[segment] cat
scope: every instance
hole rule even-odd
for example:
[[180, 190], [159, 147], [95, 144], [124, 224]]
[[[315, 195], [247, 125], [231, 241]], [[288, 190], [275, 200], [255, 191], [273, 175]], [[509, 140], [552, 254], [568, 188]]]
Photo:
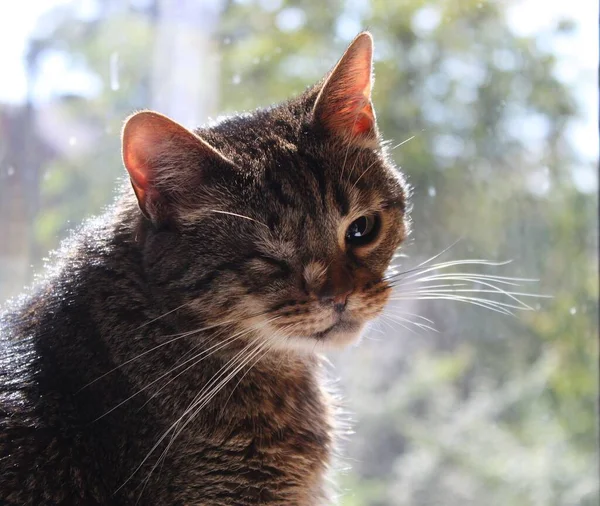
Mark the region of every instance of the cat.
[[408, 186], [381, 141], [371, 100], [373, 42], [369, 32], [361, 32], [326, 77], [299, 96], [269, 108], [224, 119], [214, 125], [191, 131], [155, 111], [140, 111], [127, 119], [122, 132], [122, 157], [131, 183], [104, 215], [87, 223], [62, 246], [45, 276], [29, 292], [7, 306], [0, 325], [0, 503], [14, 505], [70, 504], [235, 505], [323, 505], [336, 500], [329, 478], [336, 441], [336, 399], [326, 388], [321, 351], [355, 342], [368, 322], [380, 314], [392, 290], [384, 277], [393, 255], [408, 233]]

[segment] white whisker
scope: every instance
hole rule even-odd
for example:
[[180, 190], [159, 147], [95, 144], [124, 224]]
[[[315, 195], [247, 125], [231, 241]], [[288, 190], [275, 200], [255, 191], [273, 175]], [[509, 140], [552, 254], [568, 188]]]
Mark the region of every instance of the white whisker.
[[[401, 311], [398, 310], [393, 313], [403, 315], [415, 317], [425, 321], [432, 325], [436, 324], [435, 323], [434, 321], [430, 319], [416, 313]], [[386, 307], [386, 311], [392, 309], [388, 307], [387, 309]], [[397, 309], [399, 308], [395, 308], [393, 309]]]
[[140, 389], [94, 420], [97, 421], [106, 416], [150, 387], [162, 379], [185, 365], [191, 361], [194, 361], [194, 363], [169, 381], [169, 382], [151, 396], [146, 402], [147, 403], [172, 381], [191, 368], [196, 365], [209, 356], [236, 340], [239, 334], [237, 334], [208, 348], [172, 368]]
[[[257, 346], [245, 356], [246, 349], [250, 349], [254, 342], [245, 348], [237, 355], [237, 359], [230, 361], [218, 377], [211, 381], [200, 393], [200, 397], [196, 396], [197, 400], [193, 402], [176, 423], [175, 428], [179, 425], [185, 415], [189, 415], [187, 419], [180, 428], [173, 433], [169, 442], [149, 472], [148, 477], [143, 481], [147, 482], [156, 468], [166, 457], [170, 448], [176, 439], [197, 415], [227, 384], [233, 377], [266, 347], [269, 341], [265, 341]], [[225, 375], [225, 376], [213, 389], [211, 385]]]
[[103, 378], [128, 364], [135, 361], [148, 354], [162, 347], [172, 343], [178, 340], [189, 336], [198, 333], [215, 328], [226, 325], [235, 321], [236, 320], [230, 320], [223, 322], [198, 329], [192, 331], [188, 331], [183, 333], [164, 336], [165, 337], [174, 337], [171, 339], [153, 347], [129, 359], [108, 371], [80, 388], [76, 393], [78, 393]]
[[409, 294], [402, 296], [393, 298], [390, 300], [451, 300], [468, 303], [496, 310], [505, 314], [514, 315], [509, 309], [526, 310], [526, 308], [496, 301], [492, 301], [487, 299], [446, 294], [428, 293], [430, 294], [415, 294], [416, 296]]
[[390, 151], [392, 151], [403, 145], [412, 140], [417, 136], [415, 134], [407, 139], [397, 144], [390, 148]]
[[184, 303], [177, 307], [169, 311], [168, 311], [160, 316], [156, 317], [145, 323], [134, 329], [132, 332], [134, 332], [161, 319], [186, 306], [190, 304], [194, 301], [190, 301], [185, 303]]
[[[397, 320], [395, 320], [395, 322], [409, 332], [413, 334], [418, 335], [418, 333], [413, 329], [412, 329], [406, 325], [402, 322]], [[390, 315], [381, 315], [382, 321], [387, 323], [385, 319], [388, 318], [390, 318]]]
[[271, 229], [266, 225], [266, 224], [248, 216], [232, 212], [219, 210], [210, 209], [209, 211], [215, 213], [224, 214], [233, 216], [245, 219], [259, 224], [265, 227], [269, 230]]
[[421, 329], [421, 330], [425, 330], [432, 331], [437, 333], [438, 331], [434, 327], [414, 321], [396, 314], [390, 313], [386, 314], [381, 315], [388, 318], [389, 318], [398, 322], [398, 323], [403, 322], [407, 324], [413, 325]]
[[[239, 370], [236, 364], [243, 364], [249, 356], [245, 353], [254, 346], [255, 350], [249, 353], [253, 354], [261, 345], [257, 347], [255, 343], [251, 342], [230, 359], [208, 382], [194, 398], [188, 407], [178, 419], [168, 427], [162, 435], [149, 451], [141, 462], [126, 480], [113, 492], [116, 493], [127, 484], [146, 462], [164, 440], [171, 432], [176, 431], [172, 436], [166, 450], [170, 447], [175, 438], [189, 422], [191, 418], [186, 421], [181, 429], [177, 432], [177, 427], [187, 415], [195, 410], [199, 404], [205, 405], [203, 400], [207, 399], [211, 392], [218, 392], [226, 383], [230, 378], [228, 371], [235, 367], [235, 371]], [[144, 481], [146, 483], [152, 473], [166, 453], [163, 452], [149, 473], [148, 477]], [[281, 317], [276, 316], [263, 323], [259, 328]], [[228, 376], [223, 380], [213, 389], [213, 385], [220, 380], [224, 375]], [[257, 327], [249, 330], [257, 330]]]

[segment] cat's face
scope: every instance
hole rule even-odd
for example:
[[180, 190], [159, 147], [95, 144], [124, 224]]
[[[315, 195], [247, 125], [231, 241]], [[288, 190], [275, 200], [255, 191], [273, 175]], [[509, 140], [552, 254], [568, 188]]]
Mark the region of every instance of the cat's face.
[[241, 336], [248, 335], [283, 348], [308, 348], [341, 345], [355, 340], [367, 322], [382, 312], [390, 290], [383, 277], [394, 252], [406, 234], [406, 186], [380, 146], [370, 99], [372, 42], [368, 34], [358, 36], [328, 78], [298, 98], [268, 110], [226, 120], [210, 128], [192, 133], [157, 113], [140, 113], [130, 118], [124, 130], [124, 159], [143, 213], [153, 225], [148, 232], [146, 250], [151, 279], [164, 288], [175, 306], [183, 303], [210, 325], [225, 323]]

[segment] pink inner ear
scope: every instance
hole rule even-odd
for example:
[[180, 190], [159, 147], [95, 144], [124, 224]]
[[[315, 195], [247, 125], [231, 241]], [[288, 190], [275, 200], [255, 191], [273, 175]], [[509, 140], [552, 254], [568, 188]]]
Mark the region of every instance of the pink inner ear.
[[372, 107], [368, 98], [361, 94], [346, 98], [342, 98], [339, 109], [334, 109], [329, 117], [324, 118], [329, 127], [332, 128], [342, 134], [354, 136], [362, 136], [371, 132], [374, 128], [375, 121]]
[[367, 34], [361, 34], [354, 41], [333, 70], [325, 84], [315, 106], [315, 115], [329, 131], [341, 137], [362, 138], [372, 136], [375, 130], [375, 116], [370, 100], [371, 88], [372, 38]]
[[149, 181], [148, 174], [151, 170], [148, 163], [148, 156], [143, 154], [146, 150], [147, 139], [135, 133], [124, 140], [123, 151], [124, 162], [132, 181], [136, 186], [145, 191]]

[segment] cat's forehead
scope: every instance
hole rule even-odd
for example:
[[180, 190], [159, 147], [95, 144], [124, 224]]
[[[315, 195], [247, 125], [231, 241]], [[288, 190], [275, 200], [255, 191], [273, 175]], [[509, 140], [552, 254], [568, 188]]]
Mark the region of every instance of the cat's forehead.
[[210, 128], [198, 130], [198, 134], [203, 137], [237, 165], [239, 170], [249, 177], [255, 177], [268, 182], [274, 179], [292, 184], [317, 183], [323, 189], [326, 184], [335, 184], [338, 197], [345, 193], [347, 201], [349, 196], [368, 197], [374, 192], [390, 193], [383, 198], [389, 198], [402, 192], [403, 181], [401, 175], [387, 158], [378, 144], [370, 147], [353, 146], [341, 140], [327, 137], [311, 123], [310, 103], [300, 100], [294, 100], [270, 109], [224, 119]]
[[288, 153], [294, 153], [307, 141], [306, 132], [309, 128], [307, 118], [310, 113], [310, 106], [297, 100], [287, 102], [268, 109], [262, 109], [249, 113], [222, 118], [208, 128], [196, 130], [198, 134], [231, 160], [235, 162], [243, 168], [249, 165], [271, 162]]

